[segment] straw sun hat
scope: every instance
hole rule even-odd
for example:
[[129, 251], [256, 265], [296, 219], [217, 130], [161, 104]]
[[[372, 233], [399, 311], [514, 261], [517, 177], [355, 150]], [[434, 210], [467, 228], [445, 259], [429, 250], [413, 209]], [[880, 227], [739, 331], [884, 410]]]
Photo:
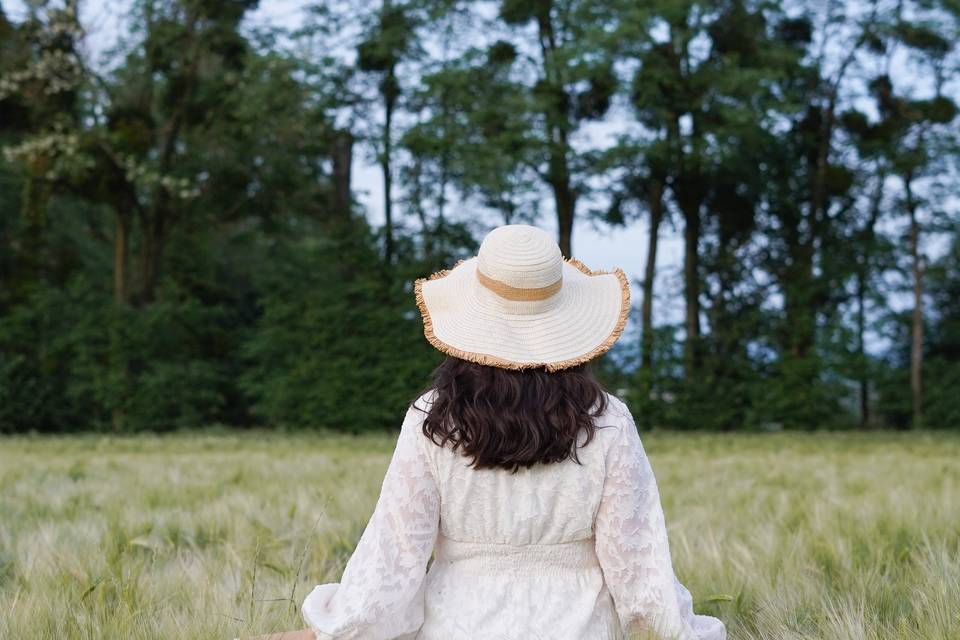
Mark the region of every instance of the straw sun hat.
[[508, 369], [541, 367], [553, 371], [582, 364], [606, 352], [622, 333], [629, 313], [629, 282], [619, 267], [612, 272], [594, 272], [575, 259], [564, 260], [557, 244], [547, 232], [528, 225], [505, 225], [492, 230], [483, 240], [477, 256], [459, 262], [452, 268], [415, 281], [415, 297], [423, 319], [425, 336], [432, 345], [442, 352], [465, 360]]

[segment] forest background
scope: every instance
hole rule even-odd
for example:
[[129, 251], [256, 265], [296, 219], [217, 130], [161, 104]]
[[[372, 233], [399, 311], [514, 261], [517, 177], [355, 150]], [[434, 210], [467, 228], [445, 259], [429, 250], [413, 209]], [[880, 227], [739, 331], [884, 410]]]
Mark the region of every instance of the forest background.
[[[954, 0], [853, 2], [766, 0], [612, 0], [304, 2], [275, 22], [252, 0], [137, 0], [115, 3], [64, 1], [0, 2], [0, 432], [169, 430], [207, 425], [317, 427], [347, 431], [396, 429], [406, 404], [425, 386], [440, 356], [425, 342], [411, 282], [473, 254], [486, 230], [503, 223], [532, 223], [556, 232], [562, 251], [606, 270], [624, 261], [633, 279], [634, 307], [627, 333], [596, 368], [607, 386], [631, 404], [641, 428], [718, 430], [960, 428], [960, 117], [960, 2]], [[104, 15], [123, 28], [105, 35], [97, 28]]]

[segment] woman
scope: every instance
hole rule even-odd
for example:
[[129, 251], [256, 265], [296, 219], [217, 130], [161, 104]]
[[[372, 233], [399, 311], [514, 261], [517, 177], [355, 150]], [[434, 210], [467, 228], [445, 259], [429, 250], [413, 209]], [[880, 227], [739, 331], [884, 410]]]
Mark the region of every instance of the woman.
[[320, 640], [417, 638], [422, 640], [495, 639], [602, 640], [643, 633], [650, 637], [689, 640], [724, 640], [725, 628], [718, 619], [693, 614], [690, 594], [675, 578], [656, 481], [627, 406], [604, 391], [583, 366], [609, 349], [624, 329], [629, 309], [629, 287], [624, 272], [594, 273], [575, 260], [565, 261], [549, 234], [530, 226], [508, 225], [488, 233], [477, 256], [414, 284], [427, 339], [449, 359], [436, 370], [433, 387], [408, 408], [375, 511], [338, 583], [317, 585], [300, 608], [309, 629], [271, 637]]

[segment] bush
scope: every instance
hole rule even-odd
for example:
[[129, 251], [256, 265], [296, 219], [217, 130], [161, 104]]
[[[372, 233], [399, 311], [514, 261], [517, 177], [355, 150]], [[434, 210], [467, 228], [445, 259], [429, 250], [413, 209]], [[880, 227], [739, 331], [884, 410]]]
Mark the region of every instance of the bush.
[[351, 242], [332, 239], [318, 244], [302, 245], [275, 256], [257, 289], [262, 290], [262, 316], [244, 350], [248, 363], [242, 387], [254, 399], [254, 412], [266, 422], [306, 426], [320, 426], [353, 432], [374, 429], [396, 428], [413, 393], [427, 382], [431, 370], [441, 359], [423, 338], [421, 322], [408, 281], [388, 274], [381, 267], [382, 261], [369, 239]]

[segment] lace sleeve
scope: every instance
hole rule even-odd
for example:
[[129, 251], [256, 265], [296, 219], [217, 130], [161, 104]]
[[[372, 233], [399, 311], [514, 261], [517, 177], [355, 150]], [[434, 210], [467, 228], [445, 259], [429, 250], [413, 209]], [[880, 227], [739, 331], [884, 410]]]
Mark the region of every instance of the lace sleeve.
[[407, 411], [393, 456], [383, 481], [381, 493], [373, 514], [344, 570], [340, 583], [318, 585], [305, 599], [301, 608], [302, 617], [320, 640], [377, 639], [412, 637], [422, 625], [424, 613], [424, 582], [427, 563], [432, 553], [438, 532], [440, 499], [425, 447], [428, 442], [420, 430], [424, 414], [412, 405]]
[[726, 640], [725, 627], [719, 619], [694, 614], [690, 593], [677, 579], [673, 570], [664, 518], [656, 481], [632, 417], [625, 405], [616, 400], [616, 407], [623, 416], [615, 427], [618, 431], [606, 454], [606, 475], [601, 502], [595, 520], [596, 553], [624, 631], [645, 633], [671, 640]]

